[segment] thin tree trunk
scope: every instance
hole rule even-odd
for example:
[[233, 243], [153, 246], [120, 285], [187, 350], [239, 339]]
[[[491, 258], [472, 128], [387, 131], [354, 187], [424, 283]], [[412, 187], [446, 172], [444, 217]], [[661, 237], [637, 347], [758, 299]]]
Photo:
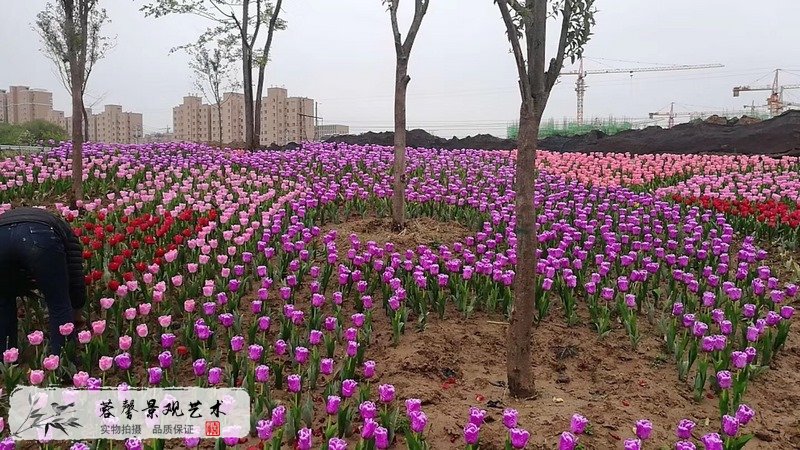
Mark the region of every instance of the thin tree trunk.
[[[82, 106], [82, 114], [84, 126], [84, 141], [87, 142], [91, 140], [88, 114], [84, 103]], [[82, 102], [83, 104], [83, 100], [82, 98]]]
[[254, 112], [254, 130], [259, 146], [261, 143], [260, 139], [261, 129], [261, 113], [262, 103], [263, 87], [265, 76], [265, 65], [259, 64], [256, 90], [256, 94]]
[[395, 97], [394, 162], [393, 169], [394, 173], [392, 207], [393, 213], [393, 225], [396, 230], [401, 230], [405, 228], [406, 204], [405, 206], [406, 170], [406, 98], [407, 88], [410, 78], [407, 74], [408, 64], [407, 59], [399, 58], [397, 62], [396, 74]]
[[222, 131], [223, 129], [222, 120], [221, 103], [218, 99], [217, 103], [218, 123], [218, 133], [219, 144], [221, 148], [223, 146], [222, 141]]
[[65, 13], [65, 34], [68, 39], [68, 50], [70, 85], [71, 89], [72, 111], [71, 119], [72, 123], [72, 197], [71, 201], [73, 208], [77, 208], [77, 203], [83, 199], [82, 176], [83, 172], [82, 157], [83, 134], [82, 129], [82, 117], [83, 105], [81, 92], [83, 87], [82, 79], [83, 68], [79, 67], [79, 61], [77, 36], [75, 24], [75, 6], [72, 0], [63, 0], [63, 6]]
[[531, 99], [521, 105], [516, 171], [515, 190], [516, 195], [515, 206], [516, 214], [517, 262], [514, 286], [514, 308], [511, 315], [507, 345], [507, 368], [509, 389], [516, 397], [527, 398], [535, 396], [535, 381], [532, 368], [532, 341], [535, 311], [537, 244], [535, 227], [536, 215], [534, 202], [536, 175], [535, 169], [536, 149], [541, 113], [534, 108]]

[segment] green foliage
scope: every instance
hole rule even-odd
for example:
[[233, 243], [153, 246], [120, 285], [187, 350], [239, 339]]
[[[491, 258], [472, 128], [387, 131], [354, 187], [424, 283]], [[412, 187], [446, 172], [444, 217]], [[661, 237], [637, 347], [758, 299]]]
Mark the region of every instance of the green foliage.
[[[552, 120], [540, 126], [538, 135], [541, 139], [553, 136], [564, 136], [568, 137], [582, 135], [586, 134], [593, 131], [601, 131], [607, 135], [613, 135], [633, 128], [633, 124], [629, 122], [612, 120], [600, 123], [592, 123], [581, 125], [573, 122], [558, 126]], [[516, 139], [518, 134], [518, 124], [512, 124], [507, 127], [507, 138], [512, 139]]]
[[43, 120], [36, 120], [27, 123], [18, 125], [5, 123], [0, 123], [0, 144], [5, 145], [38, 145], [40, 141], [45, 141], [53, 140], [57, 142], [67, 139], [66, 130], [59, 126]]

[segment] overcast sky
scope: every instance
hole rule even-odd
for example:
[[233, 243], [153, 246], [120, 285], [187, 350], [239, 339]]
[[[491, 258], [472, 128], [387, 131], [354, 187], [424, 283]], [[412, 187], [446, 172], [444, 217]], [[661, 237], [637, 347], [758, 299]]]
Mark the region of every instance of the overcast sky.
[[[779, 67], [796, 72], [783, 74], [784, 83], [800, 83], [800, 0], [599, 0], [596, 33], [586, 49], [587, 69], [624, 68], [676, 64], [724, 63], [723, 69], [587, 76], [586, 117], [646, 117], [649, 112], [666, 109], [673, 100], [678, 111], [739, 109], [755, 100], [757, 105], [766, 103], [766, 92], [743, 93], [739, 99], [731, 97], [734, 84], [771, 84], [770, 71]], [[324, 122], [350, 125], [352, 131], [391, 129], [393, 109], [394, 55], [389, 17], [380, 0], [285, 0], [283, 14], [289, 28], [276, 36], [266, 84], [287, 87], [290, 95], [316, 98]], [[519, 107], [515, 67], [494, 0], [432, 0], [411, 56], [408, 107], [409, 127], [422, 127], [445, 137], [483, 132], [504, 136], [507, 123], [516, 119]], [[169, 48], [192, 41], [209, 23], [197, 17], [144, 18], [139, 9], [144, 0], [101, 0], [112, 21], [105, 33], [116, 36], [116, 47], [96, 67], [88, 88], [86, 104], [121, 104], [125, 110], [143, 113], [146, 133], [172, 126], [171, 110], [186, 94], [195, 90], [185, 54], [169, 54]], [[22, 84], [53, 91], [56, 109], [69, 110], [69, 99], [50, 61], [40, 51], [39, 37], [31, 27], [37, 12], [46, 6], [45, 0], [0, 0], [0, 88]], [[560, 120], [575, 115], [574, 77], [563, 77], [555, 87], [545, 115]], [[788, 100], [800, 102], [800, 90], [787, 91]], [[406, 0], [400, 7], [410, 11], [414, 2]], [[549, 22], [551, 33], [558, 24]]]

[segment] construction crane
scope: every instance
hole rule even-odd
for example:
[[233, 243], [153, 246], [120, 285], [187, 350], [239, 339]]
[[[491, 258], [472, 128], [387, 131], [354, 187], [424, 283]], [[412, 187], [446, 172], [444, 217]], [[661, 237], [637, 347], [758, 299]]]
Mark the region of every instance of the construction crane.
[[781, 85], [779, 82], [779, 76], [781, 69], [774, 70], [774, 79], [772, 85], [762, 86], [738, 86], [733, 88], [733, 97], [739, 97], [740, 92], [759, 91], [771, 91], [767, 101], [767, 106], [771, 117], [779, 115], [784, 111], [787, 106], [798, 106], [795, 104], [783, 102], [784, 89], [800, 89], [800, 84], [791, 84]]
[[584, 119], [584, 99], [586, 88], [586, 76], [590, 74], [604, 74], [627, 73], [631, 74], [641, 72], [655, 72], [668, 71], [691, 70], [715, 68], [721, 68], [725, 65], [719, 64], [681, 65], [674, 65], [655, 67], [645, 67], [621, 69], [584, 70], [582, 57], [579, 63], [579, 67], [577, 71], [560, 72], [561, 76], [577, 76], [576, 84], [577, 102], [577, 125], [583, 125]]

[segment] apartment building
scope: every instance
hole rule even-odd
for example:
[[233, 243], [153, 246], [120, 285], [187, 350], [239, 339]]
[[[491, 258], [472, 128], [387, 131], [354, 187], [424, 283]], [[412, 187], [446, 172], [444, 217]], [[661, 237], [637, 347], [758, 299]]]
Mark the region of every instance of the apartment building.
[[173, 126], [175, 139], [181, 141], [207, 142], [211, 140], [210, 133], [211, 124], [210, 105], [204, 105], [201, 98], [197, 96], [184, 96], [182, 104], [173, 108]]
[[223, 99], [220, 105], [222, 124], [222, 135], [220, 140], [219, 135], [219, 124], [220, 114], [218, 113], [216, 105], [208, 105], [209, 110], [211, 127], [210, 132], [210, 141], [224, 144], [239, 143], [245, 143], [245, 116], [244, 95], [240, 93], [227, 92], [223, 94]]
[[10, 86], [8, 91], [4, 90], [0, 90], [0, 122], [7, 122], [13, 124], [21, 124], [36, 120], [44, 120], [56, 124], [60, 126], [64, 126], [63, 120], [64, 114], [62, 111], [53, 111], [53, 93], [42, 89], [33, 89], [26, 86]]
[[[121, 105], [105, 105], [103, 111], [94, 115], [91, 109], [87, 107], [88, 125], [88, 137], [90, 141], [97, 142], [125, 144], [138, 143], [143, 137], [143, 117], [141, 113], [124, 112]], [[68, 134], [72, 134], [72, 122], [71, 117], [64, 118]]]
[[336, 136], [345, 135], [349, 134], [349, 127], [345, 125], [335, 124], [331, 124], [327, 125], [320, 125], [316, 127], [316, 140], [324, 140], [331, 137]]
[[[229, 92], [224, 94], [219, 113], [215, 104], [204, 104], [200, 97], [191, 95], [183, 98], [183, 103], [173, 108], [173, 127], [176, 140], [229, 144], [234, 143], [240, 144], [245, 142], [244, 94]], [[262, 97], [260, 125], [259, 144], [265, 146], [275, 143], [283, 145], [289, 142], [298, 142], [314, 140], [316, 135], [315, 121], [315, 104], [313, 99], [300, 97], [289, 97], [286, 88], [268, 88], [266, 97]], [[222, 133], [220, 137], [220, 118]]]
[[261, 145], [269, 145], [273, 144], [284, 145], [290, 142], [298, 142], [314, 140], [315, 136], [315, 104], [313, 99], [302, 97], [288, 97], [288, 91], [283, 88], [273, 87], [267, 89], [267, 97], [262, 99], [261, 120], [261, 133], [259, 140]]

